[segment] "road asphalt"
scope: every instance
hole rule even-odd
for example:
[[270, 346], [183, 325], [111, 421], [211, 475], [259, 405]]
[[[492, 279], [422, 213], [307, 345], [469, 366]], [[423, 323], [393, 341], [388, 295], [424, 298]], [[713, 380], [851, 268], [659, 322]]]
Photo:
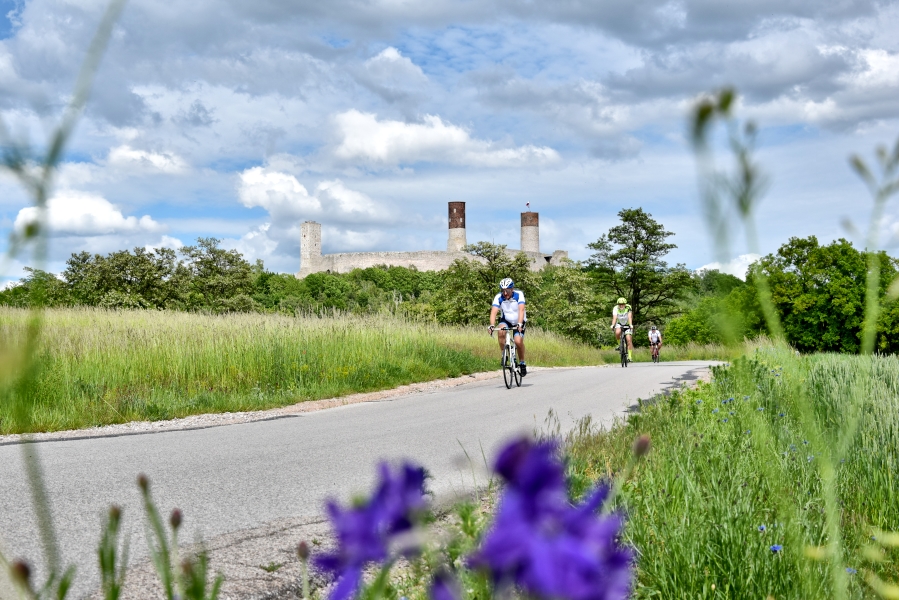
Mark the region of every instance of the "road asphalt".
[[534, 369], [519, 388], [506, 389], [500, 377], [421, 394], [350, 405], [277, 419], [191, 430], [0, 445], [0, 547], [7, 558], [26, 557], [40, 570], [41, 552], [37, 527], [24, 472], [23, 452], [39, 453], [64, 562], [77, 565], [78, 575], [71, 599], [85, 597], [99, 584], [95, 554], [102, 520], [111, 503], [124, 507], [123, 530], [129, 534], [132, 564], [147, 557], [142, 512], [135, 480], [139, 472], [148, 475], [156, 502], [165, 516], [175, 506], [185, 515], [181, 540], [211, 539], [286, 519], [321, 518], [324, 498], [333, 497], [344, 501], [371, 488], [378, 461], [410, 459], [425, 466], [434, 477], [429, 484], [439, 501], [486, 482], [485, 455], [489, 461], [499, 447], [512, 436], [546, 428], [546, 417], [552, 409], [563, 432], [589, 414], [597, 425], [609, 426], [635, 409], [639, 399], [647, 399], [702, 376], [710, 362], [633, 363], [629, 368], [609, 367]]

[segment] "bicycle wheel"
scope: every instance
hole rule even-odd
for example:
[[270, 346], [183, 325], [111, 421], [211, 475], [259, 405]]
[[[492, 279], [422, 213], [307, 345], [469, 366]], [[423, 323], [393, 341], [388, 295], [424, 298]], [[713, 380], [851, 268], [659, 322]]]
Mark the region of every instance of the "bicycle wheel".
[[619, 351], [621, 360], [621, 364], [622, 368], [627, 367], [627, 362], [628, 360], [627, 355], [626, 344], [622, 343], [619, 347]]
[[512, 373], [512, 361], [508, 353], [508, 350], [504, 350], [503, 357], [503, 372], [504, 382], [508, 390], [511, 388], [514, 377]]
[[517, 358], [517, 354], [513, 356], [513, 370], [514, 380], [517, 387], [520, 387], [521, 385], [522, 378], [520, 370], [519, 362]]

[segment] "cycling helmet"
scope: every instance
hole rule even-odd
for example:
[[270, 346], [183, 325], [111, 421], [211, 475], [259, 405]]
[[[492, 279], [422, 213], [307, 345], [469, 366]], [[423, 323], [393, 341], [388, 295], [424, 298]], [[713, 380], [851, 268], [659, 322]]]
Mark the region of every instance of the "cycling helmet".
[[652, 330], [656, 330], [658, 328], [654, 325], [652, 325], [650, 329]]
[[625, 298], [621, 297], [617, 299], [617, 304], [626, 304], [627, 302]]
[[504, 278], [499, 284], [500, 290], [514, 288], [514, 283], [512, 279], [510, 278]]

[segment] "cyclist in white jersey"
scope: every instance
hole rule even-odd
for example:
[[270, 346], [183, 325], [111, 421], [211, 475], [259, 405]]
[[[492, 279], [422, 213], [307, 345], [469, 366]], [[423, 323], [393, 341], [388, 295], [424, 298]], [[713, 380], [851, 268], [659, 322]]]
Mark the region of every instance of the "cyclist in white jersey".
[[[489, 331], [491, 335], [497, 324], [497, 316], [501, 315], [499, 323], [504, 323], [509, 328], [514, 330], [513, 337], [519, 359], [520, 372], [523, 377], [527, 372], [525, 361], [524, 333], [526, 322], [526, 305], [523, 292], [514, 290], [514, 283], [511, 278], [504, 278], [500, 283], [500, 293], [496, 295], [493, 301], [491, 310]], [[506, 332], [499, 328], [498, 333], [499, 348], [504, 349]]]
[[625, 298], [620, 297], [612, 310], [612, 321], [611, 326], [615, 331], [616, 341], [620, 341], [621, 337], [621, 330], [623, 326], [630, 326], [626, 333], [626, 337], [628, 349], [628, 358], [632, 360], [633, 343], [632, 338], [633, 325], [632, 316], [632, 311]]

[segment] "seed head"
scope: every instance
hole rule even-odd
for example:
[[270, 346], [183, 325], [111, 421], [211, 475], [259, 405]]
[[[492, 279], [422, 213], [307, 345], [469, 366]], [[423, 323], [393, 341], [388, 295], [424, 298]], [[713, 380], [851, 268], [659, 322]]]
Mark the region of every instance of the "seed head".
[[118, 522], [121, 518], [122, 513], [122, 509], [116, 505], [112, 505], [109, 510], [109, 517], [110, 521], [114, 522]]
[[13, 580], [23, 587], [28, 588], [31, 571], [30, 566], [23, 560], [20, 559], [13, 562], [10, 567], [10, 572]]
[[182, 522], [182, 512], [176, 508], [172, 510], [170, 517], [170, 524], [172, 528], [177, 530], [180, 526]]
[[310, 550], [309, 546], [306, 541], [301, 541], [297, 547], [297, 554], [300, 560], [305, 562], [309, 558], [310, 554]]
[[149, 480], [145, 474], [142, 473], [137, 476], [137, 483], [142, 492], [147, 492], [149, 487]]
[[636, 439], [633, 446], [633, 451], [636, 457], [641, 457], [645, 456], [648, 452], [650, 448], [651, 444], [650, 436], [647, 434], [643, 434]]

